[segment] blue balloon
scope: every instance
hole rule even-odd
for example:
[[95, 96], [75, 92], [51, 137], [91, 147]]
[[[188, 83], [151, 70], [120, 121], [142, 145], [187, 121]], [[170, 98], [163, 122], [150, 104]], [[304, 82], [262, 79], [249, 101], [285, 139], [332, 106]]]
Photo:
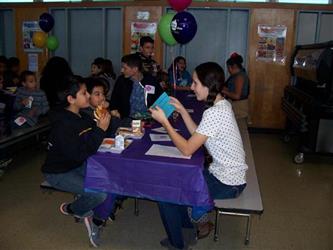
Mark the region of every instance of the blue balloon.
[[39, 20], [39, 25], [42, 30], [47, 33], [48, 32], [53, 28], [54, 24], [54, 18], [48, 13], [42, 13], [44, 14], [40, 15]]
[[184, 11], [180, 12], [178, 12], [174, 17], [171, 23], [171, 30], [174, 37], [177, 42], [181, 44], [185, 44], [192, 40], [194, 37], [197, 31], [197, 25], [196, 21], [194, 17], [191, 13]]

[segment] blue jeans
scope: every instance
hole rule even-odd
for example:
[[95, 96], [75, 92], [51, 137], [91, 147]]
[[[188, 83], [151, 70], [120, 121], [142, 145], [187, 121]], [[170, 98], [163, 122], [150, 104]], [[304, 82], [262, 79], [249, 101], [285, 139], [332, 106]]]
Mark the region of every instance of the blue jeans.
[[193, 224], [191, 222], [187, 211], [187, 207], [185, 206], [174, 204], [163, 202], [158, 202], [159, 209], [161, 218], [170, 243], [176, 248], [183, 249], [184, 247], [184, 241], [183, 237], [182, 228], [193, 228]]
[[[193, 227], [187, 212], [187, 207], [180, 205], [158, 202], [161, 218], [170, 242], [173, 246], [180, 249], [184, 248], [184, 243], [181, 228], [187, 228]], [[211, 196], [214, 199], [219, 199], [236, 198], [243, 190], [246, 186], [246, 184], [234, 186], [226, 185], [222, 183], [205, 169], [203, 173]], [[205, 207], [192, 207], [192, 216], [194, 215], [199, 218], [211, 210], [210, 206]]]
[[212, 199], [226, 199], [235, 198], [239, 196], [246, 186], [246, 184], [238, 185], [230, 186], [232, 185], [227, 185], [222, 183], [206, 169], [203, 172], [209, 191], [210, 195]]
[[[242, 191], [243, 191], [246, 186], [246, 184], [238, 185], [228, 185], [224, 184], [217, 179], [214, 175], [210, 173], [208, 169], [205, 169], [203, 172], [204, 177], [206, 181], [210, 195], [212, 199], [229, 199], [238, 197]], [[208, 213], [211, 209], [212, 208], [208, 206], [206, 207], [193, 207], [192, 210], [192, 216], [191, 214], [192, 219], [196, 221], [200, 219], [204, 214]]]
[[[86, 162], [82, 166], [74, 169], [65, 173], [59, 173], [55, 174], [43, 173], [46, 179], [54, 188], [79, 195], [79, 198], [72, 202], [70, 207], [74, 214], [82, 217], [90, 215], [94, 211], [94, 217], [102, 220], [106, 219], [111, 212], [113, 208], [115, 199], [112, 196], [105, 193], [97, 192], [85, 192], [84, 187], [84, 181], [86, 170]], [[103, 210], [98, 208], [103, 207]]]

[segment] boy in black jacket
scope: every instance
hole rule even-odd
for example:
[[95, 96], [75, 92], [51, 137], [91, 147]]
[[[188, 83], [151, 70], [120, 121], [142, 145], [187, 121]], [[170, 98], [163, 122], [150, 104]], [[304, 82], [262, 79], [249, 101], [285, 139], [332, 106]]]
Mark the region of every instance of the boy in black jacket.
[[148, 113], [148, 109], [163, 92], [162, 88], [156, 78], [143, 72], [142, 61], [137, 54], [130, 54], [122, 57], [122, 70], [121, 68], [122, 75], [118, 77], [111, 97], [110, 106], [111, 114], [122, 119], [140, 119], [140, 116], [144, 116]]
[[[86, 159], [97, 151], [102, 142], [110, 122], [110, 114], [104, 115], [96, 124], [84, 114], [78, 111], [89, 106], [89, 95], [81, 77], [70, 77], [67, 82], [69, 86], [65, 92], [65, 99], [67, 106], [53, 115], [53, 126], [49, 140], [49, 151], [45, 162], [42, 167], [42, 171], [47, 181], [55, 188], [77, 194], [79, 198], [71, 203], [62, 203], [59, 210], [66, 215], [70, 215], [83, 219], [88, 231], [90, 241], [93, 246], [97, 247], [99, 243], [99, 230], [105, 218], [93, 211], [106, 200], [108, 194], [102, 193], [84, 192], [84, 181], [86, 169]], [[110, 207], [110, 212], [112, 211], [112, 207]]]

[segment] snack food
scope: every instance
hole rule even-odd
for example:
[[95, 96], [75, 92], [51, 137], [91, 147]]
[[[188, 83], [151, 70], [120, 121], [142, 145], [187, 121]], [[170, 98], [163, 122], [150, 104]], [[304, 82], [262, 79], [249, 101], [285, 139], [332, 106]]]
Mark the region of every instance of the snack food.
[[115, 144], [115, 142], [113, 138], [105, 138], [102, 143], [102, 144], [111, 145], [111, 146]]
[[108, 112], [107, 108], [103, 107], [102, 105], [98, 105], [95, 110], [94, 113], [95, 118], [98, 120]]
[[135, 132], [133, 132], [132, 128], [123, 127], [119, 127], [117, 131], [117, 134], [119, 134], [126, 138], [140, 139], [142, 138], [144, 134], [144, 130]]
[[134, 140], [126, 139], [124, 143], [124, 147], [120, 148], [117, 148], [115, 144], [115, 139], [113, 138], [105, 138], [100, 146], [98, 150], [100, 152], [108, 152], [115, 153], [119, 154], [120, 153], [130, 145], [133, 141]]

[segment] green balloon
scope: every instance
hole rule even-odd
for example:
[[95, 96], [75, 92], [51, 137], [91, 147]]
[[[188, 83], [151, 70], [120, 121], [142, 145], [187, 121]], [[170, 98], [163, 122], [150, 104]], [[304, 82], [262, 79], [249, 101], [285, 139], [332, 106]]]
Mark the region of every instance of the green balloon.
[[49, 36], [47, 39], [47, 40], [46, 44], [48, 49], [52, 51], [54, 51], [58, 48], [59, 44], [59, 42], [57, 38], [58, 37], [53, 36]]
[[173, 36], [171, 30], [171, 24], [172, 20], [175, 15], [175, 13], [165, 13], [167, 14], [163, 15], [158, 25], [158, 30], [161, 37], [163, 41], [167, 44], [171, 46], [173, 46], [177, 44], [177, 42]]

